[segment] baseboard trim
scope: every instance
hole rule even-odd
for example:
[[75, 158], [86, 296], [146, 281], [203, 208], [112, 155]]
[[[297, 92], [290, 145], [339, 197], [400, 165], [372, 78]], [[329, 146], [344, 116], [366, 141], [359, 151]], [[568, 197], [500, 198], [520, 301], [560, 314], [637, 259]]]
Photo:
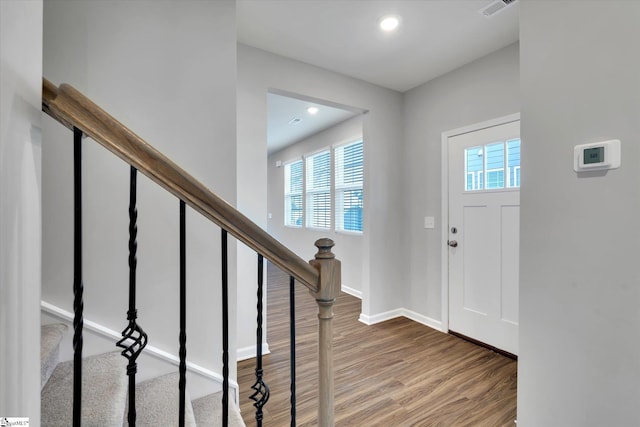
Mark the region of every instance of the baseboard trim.
[[[254, 344], [254, 346], [249, 346], [237, 349], [237, 361], [243, 361], [249, 359], [255, 358], [257, 355], [257, 348]], [[268, 343], [262, 343], [262, 355], [270, 354], [270, 351]]]
[[[85, 318], [84, 319], [84, 329], [92, 332], [100, 336], [114, 341], [115, 342], [121, 339], [122, 335], [118, 332]], [[213, 381], [221, 385], [223, 382], [223, 376], [213, 371], [191, 362], [187, 362], [186, 367], [188, 372], [195, 374], [207, 380]], [[73, 313], [56, 306], [45, 301], [41, 301], [41, 310], [50, 315], [72, 325], [74, 316]], [[155, 358], [178, 367], [180, 362], [179, 357], [175, 355], [153, 346], [147, 345], [144, 350], [144, 354]], [[229, 386], [234, 389], [235, 401], [239, 403], [239, 386], [236, 380], [229, 379]]]
[[369, 316], [361, 313], [359, 317], [359, 321], [367, 325], [371, 325], [393, 319], [394, 318], [403, 316], [403, 309], [396, 309], [393, 310]]
[[444, 332], [442, 322], [407, 309], [403, 309], [404, 311], [404, 316], [412, 320], [442, 332]]
[[359, 299], [362, 299], [362, 291], [357, 290], [344, 285], [342, 285], [341, 288], [342, 292], [346, 293]]
[[372, 325], [399, 317], [405, 317], [436, 330], [447, 333], [442, 330], [442, 322], [420, 314], [405, 308], [400, 308], [370, 316], [361, 313], [359, 317], [359, 321], [367, 325]]

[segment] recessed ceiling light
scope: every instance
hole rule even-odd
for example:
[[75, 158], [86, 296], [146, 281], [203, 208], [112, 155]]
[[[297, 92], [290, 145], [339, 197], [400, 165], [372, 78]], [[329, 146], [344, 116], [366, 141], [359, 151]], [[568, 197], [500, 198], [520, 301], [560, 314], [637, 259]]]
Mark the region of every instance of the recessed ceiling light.
[[388, 15], [390, 16], [385, 16], [380, 19], [379, 24], [380, 27], [383, 31], [388, 32], [395, 30], [399, 25], [400, 23], [400, 19], [398, 16], [392, 15]]
[[307, 112], [312, 115], [315, 115], [320, 110], [316, 107], [309, 107], [308, 109], [307, 107]]

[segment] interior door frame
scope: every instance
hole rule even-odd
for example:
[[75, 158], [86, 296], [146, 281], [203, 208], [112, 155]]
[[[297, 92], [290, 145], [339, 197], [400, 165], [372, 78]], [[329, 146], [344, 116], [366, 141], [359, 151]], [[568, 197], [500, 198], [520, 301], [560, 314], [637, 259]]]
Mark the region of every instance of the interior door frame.
[[448, 131], [442, 132], [441, 141], [441, 207], [442, 209], [441, 234], [441, 327], [443, 332], [449, 333], [449, 248], [446, 243], [448, 239], [449, 231], [449, 167], [449, 139], [456, 136], [488, 128], [514, 122], [520, 120], [520, 113], [512, 114], [481, 122]]

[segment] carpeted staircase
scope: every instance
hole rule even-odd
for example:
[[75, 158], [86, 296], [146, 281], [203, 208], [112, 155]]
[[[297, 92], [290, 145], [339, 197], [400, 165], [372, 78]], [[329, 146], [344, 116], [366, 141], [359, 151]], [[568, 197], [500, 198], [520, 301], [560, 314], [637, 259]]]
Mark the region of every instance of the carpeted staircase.
[[[126, 420], [127, 392], [126, 359], [117, 352], [111, 352], [83, 359], [82, 426], [119, 427], [128, 424]], [[72, 425], [73, 361], [59, 362], [59, 346], [67, 327], [61, 324], [41, 326], [41, 411], [42, 425], [49, 427], [67, 427]], [[178, 425], [178, 374], [174, 373], [155, 378], [136, 385], [136, 406], [137, 418], [136, 425], [143, 426]], [[195, 426], [217, 427], [222, 425], [222, 393], [215, 393], [193, 401], [187, 396], [185, 426]], [[229, 409], [229, 427], [245, 427], [237, 408], [231, 403]]]

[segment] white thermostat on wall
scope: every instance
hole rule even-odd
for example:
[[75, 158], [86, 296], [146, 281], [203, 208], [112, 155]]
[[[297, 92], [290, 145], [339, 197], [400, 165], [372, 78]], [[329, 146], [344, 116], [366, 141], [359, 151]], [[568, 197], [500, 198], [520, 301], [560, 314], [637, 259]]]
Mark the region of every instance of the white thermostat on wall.
[[621, 163], [621, 155], [620, 140], [610, 140], [601, 142], [578, 145], [574, 147], [574, 171], [580, 172], [615, 169], [619, 168]]

